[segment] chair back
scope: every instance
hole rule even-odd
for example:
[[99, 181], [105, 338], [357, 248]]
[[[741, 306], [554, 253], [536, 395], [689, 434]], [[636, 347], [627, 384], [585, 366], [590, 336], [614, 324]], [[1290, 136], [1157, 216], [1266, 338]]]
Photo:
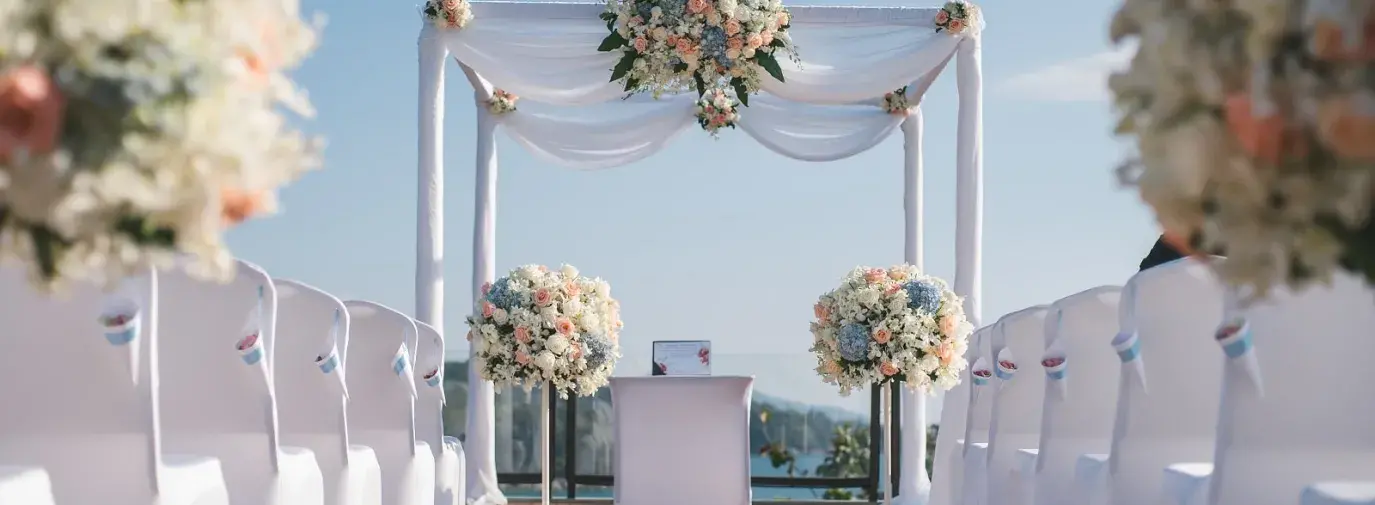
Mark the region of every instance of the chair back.
[[991, 353], [992, 339], [991, 335], [996, 324], [977, 329], [971, 336], [972, 341], [967, 350], [967, 360], [969, 365], [963, 373], [963, 383], [969, 384], [964, 435], [966, 453], [970, 444], [987, 442], [991, 425], [993, 397], [996, 389], [995, 379], [989, 379], [988, 385], [980, 386], [974, 385], [972, 376], [975, 366], [980, 358], [991, 364], [993, 359]]
[[57, 503], [98, 503], [154, 496], [160, 457], [157, 429], [157, 274], [148, 270], [124, 280], [109, 292], [93, 284], [73, 283], [54, 296], [37, 291], [29, 281], [27, 269], [6, 263], [0, 269], [0, 325], [4, 326], [0, 363], [0, 439], [0, 465], [41, 466], [48, 471]]
[[[345, 306], [350, 318], [350, 335], [346, 364], [346, 380], [350, 398], [348, 409], [350, 431], [356, 437], [361, 432], [385, 433], [397, 437], [399, 447], [376, 447], [374, 442], [357, 441], [374, 447], [381, 461], [383, 451], [403, 449], [409, 453], [413, 453], [416, 437], [414, 404], [416, 392], [413, 376], [417, 329], [413, 320], [404, 314], [377, 303], [365, 301], [345, 301]], [[398, 351], [405, 345], [404, 364]]]
[[1225, 360], [1213, 487], [1214, 503], [1267, 503], [1298, 495], [1306, 485], [1319, 480], [1368, 480], [1375, 463], [1375, 401], [1370, 385], [1375, 383], [1375, 367], [1366, 361], [1375, 356], [1375, 341], [1368, 332], [1375, 327], [1375, 294], [1361, 279], [1345, 274], [1336, 275], [1330, 286], [1316, 285], [1300, 290], [1280, 289], [1243, 311], [1250, 328], [1253, 359], [1262, 379], [1256, 384], [1245, 370], [1243, 358]]
[[962, 478], [961, 466], [963, 461], [961, 440], [965, 440], [971, 406], [972, 387], [970, 377], [974, 361], [978, 358], [980, 345], [986, 332], [975, 332], [971, 336], [964, 355], [969, 365], [962, 373], [962, 380], [953, 388], [942, 395], [942, 408], [932, 469], [930, 503], [937, 505], [951, 505], [959, 495]]
[[165, 451], [220, 458], [231, 500], [243, 504], [250, 495], [260, 494], [278, 470], [279, 443], [275, 388], [271, 381], [276, 322], [276, 291], [270, 277], [257, 266], [237, 260], [233, 275], [225, 282], [196, 277], [181, 268], [165, 271], [159, 276], [160, 317], [159, 359], [161, 428]]
[[1222, 358], [1211, 338], [1222, 320], [1225, 293], [1208, 265], [1189, 257], [1148, 269], [1133, 276], [1126, 284], [1119, 307], [1120, 335], [1136, 335], [1139, 345], [1135, 360], [1122, 363], [1109, 463], [1114, 505], [1152, 504], [1159, 492], [1163, 465], [1171, 463], [1209, 461], [1217, 418]]
[[430, 325], [422, 322], [416, 322], [418, 335], [415, 377], [417, 392], [415, 408], [417, 438], [427, 443], [437, 459], [443, 454], [443, 407], [445, 403], [445, 394], [443, 376], [445, 363], [444, 354], [444, 342], [440, 332]]
[[273, 370], [281, 435], [284, 444], [308, 448], [314, 452], [323, 472], [328, 475], [346, 465], [349, 444], [345, 411], [346, 400], [344, 351], [347, 347], [350, 320], [342, 302], [326, 292], [297, 281], [277, 279], [275, 283], [278, 301], [277, 327], [274, 351], [276, 365]]
[[1041, 416], [1040, 412], [1046, 380], [1038, 365], [1045, 348], [1045, 322], [1048, 306], [1036, 306], [1008, 314], [998, 321], [992, 334], [992, 366], [996, 369], [1003, 358], [1005, 348], [1015, 359], [1017, 370], [1010, 380], [995, 379], [990, 383], [997, 385], [992, 411], [993, 418], [989, 438], [990, 457], [994, 459], [1011, 459], [1013, 451], [1024, 447], [1000, 447], [999, 440], [1017, 436], [1020, 442], [1030, 436], [1039, 437]]

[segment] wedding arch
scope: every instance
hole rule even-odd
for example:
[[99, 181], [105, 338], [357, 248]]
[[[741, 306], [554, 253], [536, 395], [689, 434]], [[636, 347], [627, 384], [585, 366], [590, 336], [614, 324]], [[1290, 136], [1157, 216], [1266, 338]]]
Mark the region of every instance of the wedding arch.
[[[567, 167], [586, 169], [624, 165], [650, 156], [696, 122], [696, 93], [626, 99], [623, 85], [608, 78], [621, 53], [597, 50], [609, 30], [601, 18], [605, 4], [478, 1], [470, 3], [472, 19], [461, 28], [442, 29], [427, 21], [419, 36], [418, 231], [416, 265], [416, 318], [443, 329], [443, 168], [444, 64], [452, 55], [473, 87], [477, 110], [472, 291], [495, 279], [496, 131], [498, 126], [536, 156]], [[981, 19], [959, 34], [934, 29], [940, 8], [793, 6], [789, 34], [799, 49], [801, 62], [779, 60], [784, 81], [763, 76], [760, 93], [739, 109], [738, 128], [768, 149], [794, 159], [817, 162], [840, 160], [868, 150], [899, 128], [904, 138], [904, 262], [922, 266], [922, 96], [951, 60], [955, 60], [959, 98], [955, 165], [957, 214], [955, 291], [966, 298], [965, 311], [976, 326], [980, 325], [982, 193]], [[470, 367], [466, 439], [468, 496], [480, 504], [506, 502], [496, 483], [494, 387], [476, 376], [477, 367]], [[925, 453], [925, 429], [903, 429], [901, 477], [902, 503], [924, 503], [929, 484], [921, 459]], [[493, 94], [512, 93], [539, 106], [495, 114], [488, 107]], [[925, 396], [904, 393], [902, 419], [925, 425]], [[910, 109], [892, 114], [882, 106], [884, 95], [904, 89]]]

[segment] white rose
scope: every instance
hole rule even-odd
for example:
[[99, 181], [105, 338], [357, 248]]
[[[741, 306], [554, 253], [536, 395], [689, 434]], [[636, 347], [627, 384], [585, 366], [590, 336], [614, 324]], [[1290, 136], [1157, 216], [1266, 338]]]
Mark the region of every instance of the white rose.
[[499, 308], [494, 310], [493, 315], [493, 319], [499, 324], [506, 324], [509, 319], [509, 315], [507, 311]]
[[736, 59], [740, 57], [740, 50], [736, 49], [727, 49], [726, 54], [727, 58], [732, 59]]
[[606, 297], [610, 296], [610, 287], [608, 283], [600, 279], [596, 279], [594, 283], [594, 291], [596, 295], [602, 297]]
[[545, 348], [556, 354], [562, 355], [569, 347], [569, 342], [567, 338], [560, 334], [555, 333], [545, 341]]
[[717, 4], [720, 11], [728, 13], [733, 13], [738, 9], [738, 4], [736, 0], [718, 0]]
[[535, 356], [534, 363], [537, 367], [545, 371], [549, 371], [553, 369], [556, 361], [556, 358], [554, 354], [547, 350], [541, 352]]
[[[564, 277], [571, 279], [577, 278], [579, 274], [579, 270], [571, 265], [566, 264], [562, 266], [561, 270]], [[658, 31], [663, 31], [662, 27], [655, 30]], [[653, 8], [658, 12], [658, 7]]]
[[939, 358], [932, 354], [928, 354], [919, 359], [916, 367], [923, 373], [930, 373], [940, 368], [940, 362]]
[[[659, 19], [662, 15], [662, 8], [656, 6], [651, 9], [651, 19]], [[577, 274], [573, 274], [574, 276]]]

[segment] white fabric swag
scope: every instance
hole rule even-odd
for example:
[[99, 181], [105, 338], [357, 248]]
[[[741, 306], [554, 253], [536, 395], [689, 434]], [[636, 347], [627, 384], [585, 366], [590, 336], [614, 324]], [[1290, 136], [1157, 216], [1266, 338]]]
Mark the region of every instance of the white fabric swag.
[[[697, 133], [693, 93], [653, 99], [645, 96], [625, 97], [621, 83], [608, 81], [620, 53], [596, 50], [608, 32], [602, 19], [603, 3], [472, 2], [474, 18], [463, 30], [440, 30], [425, 22], [419, 37], [419, 151], [416, 318], [443, 330], [443, 166], [444, 62], [451, 56], [459, 62], [475, 91], [477, 126], [472, 291], [477, 297], [481, 284], [495, 280], [496, 145], [494, 136], [498, 126], [536, 156], [568, 168], [595, 169], [624, 165], [650, 157], [687, 128]], [[916, 104], [952, 58], [956, 61], [959, 104], [955, 168], [957, 211], [955, 291], [966, 298], [966, 312], [976, 326], [980, 325], [982, 193], [981, 21], [963, 34], [936, 33], [933, 21], [937, 8], [821, 7], [793, 6], [790, 34], [799, 51], [800, 65], [780, 57], [785, 83], [763, 75], [762, 92], [751, 97], [749, 107], [740, 107], [739, 131], [723, 130], [721, 135], [747, 134], [770, 150], [794, 159], [817, 162], [843, 159], [871, 149], [900, 126], [904, 134], [904, 262], [922, 266], [922, 114], [918, 106], [908, 115], [890, 115], [880, 106], [882, 95], [906, 86], [910, 104]], [[507, 502], [497, 486], [495, 458], [494, 390], [470, 365], [466, 451], [468, 494], [480, 505]], [[925, 429], [904, 429], [900, 503], [925, 503], [930, 484], [924, 470]], [[517, 110], [497, 117], [487, 113], [486, 101], [497, 88], [520, 96]], [[925, 425], [925, 397], [907, 392], [902, 414], [909, 426]]]

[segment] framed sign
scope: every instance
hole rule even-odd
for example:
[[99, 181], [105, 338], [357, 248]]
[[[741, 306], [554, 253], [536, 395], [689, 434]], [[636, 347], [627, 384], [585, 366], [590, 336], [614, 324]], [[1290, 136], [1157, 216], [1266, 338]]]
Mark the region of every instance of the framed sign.
[[711, 341], [655, 341], [653, 343], [652, 376], [698, 376], [711, 374]]

